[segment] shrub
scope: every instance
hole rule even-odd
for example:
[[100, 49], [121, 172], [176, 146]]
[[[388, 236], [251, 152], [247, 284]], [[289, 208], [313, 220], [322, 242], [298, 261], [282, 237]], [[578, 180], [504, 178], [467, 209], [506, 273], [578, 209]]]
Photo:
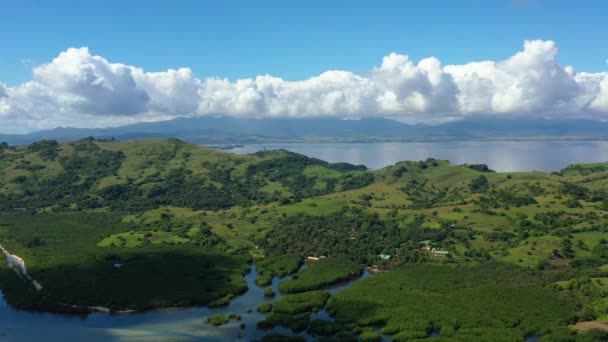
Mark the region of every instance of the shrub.
[[268, 302], [266, 302], [257, 306], [256, 310], [261, 313], [267, 313], [271, 312], [273, 307], [272, 303]]
[[343, 330], [343, 326], [338, 323], [329, 321], [316, 319], [310, 322], [309, 327], [309, 333], [315, 335], [326, 336], [330, 336], [335, 334]]
[[382, 336], [379, 334], [373, 331], [368, 331], [364, 332], [359, 336], [361, 341], [364, 342], [378, 342], [382, 341]]
[[264, 297], [274, 297], [275, 295], [275, 291], [271, 288], [266, 288], [264, 291]]
[[323, 308], [330, 295], [325, 291], [313, 291], [303, 293], [288, 295], [284, 296], [274, 304], [273, 312], [287, 314], [296, 314], [317, 311]]
[[217, 315], [213, 315], [207, 318], [207, 323], [214, 326], [220, 326], [228, 323], [229, 320], [228, 319], [225, 315], [219, 314], [215, 314]]

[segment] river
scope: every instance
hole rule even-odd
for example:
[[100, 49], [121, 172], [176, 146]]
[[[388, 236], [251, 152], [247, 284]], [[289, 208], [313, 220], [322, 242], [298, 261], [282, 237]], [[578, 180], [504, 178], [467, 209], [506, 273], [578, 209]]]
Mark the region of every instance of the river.
[[572, 163], [587, 163], [608, 161], [608, 141], [473, 141], [461, 142], [417, 142], [395, 143], [296, 143], [256, 144], [235, 148], [227, 151], [235, 153], [252, 153], [266, 149], [284, 149], [331, 162], [346, 162], [354, 164], [362, 164], [372, 169], [378, 169], [402, 161], [410, 160], [414, 161], [432, 158], [447, 160], [456, 164], [467, 163], [471, 164], [478, 163], [486, 164], [492, 169], [499, 172], [530, 171], [541, 171], [548, 172], [557, 171]]

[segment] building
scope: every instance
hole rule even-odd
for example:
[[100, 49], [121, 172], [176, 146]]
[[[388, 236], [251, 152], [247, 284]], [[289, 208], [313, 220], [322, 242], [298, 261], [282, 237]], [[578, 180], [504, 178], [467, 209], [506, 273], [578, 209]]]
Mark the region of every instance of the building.
[[391, 256], [390, 254], [381, 254], [377, 256], [382, 260], [388, 260], [392, 257]]
[[437, 250], [433, 249], [432, 252], [433, 256], [442, 257], [446, 257], [450, 254], [449, 253], [448, 251], [441, 250]]

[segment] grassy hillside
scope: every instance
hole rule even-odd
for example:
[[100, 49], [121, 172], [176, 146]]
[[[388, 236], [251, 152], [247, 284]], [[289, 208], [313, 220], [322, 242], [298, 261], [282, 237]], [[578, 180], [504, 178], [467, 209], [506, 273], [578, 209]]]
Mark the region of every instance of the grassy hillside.
[[[0, 269], [0, 285], [11, 303], [24, 308], [62, 311], [100, 304], [115, 309], [143, 309], [170, 305], [222, 304], [245, 289], [242, 276], [252, 258], [258, 262], [260, 285], [269, 285], [273, 277], [294, 273], [306, 256], [340, 260], [350, 278], [364, 266], [386, 272], [386, 298], [371, 301], [377, 316], [353, 320], [341, 318], [338, 306], [368, 289], [371, 279], [329, 301], [348, 334], [373, 334], [368, 324], [393, 325], [383, 314], [411, 264], [435, 286], [435, 281], [451, 286], [453, 269], [477, 276], [480, 271], [509, 274], [529, 285], [531, 291], [561, 307], [550, 318], [552, 329], [543, 333], [556, 334], [579, 321], [608, 319], [608, 292], [603, 279], [608, 278], [608, 164], [573, 165], [553, 174], [537, 172], [495, 173], [483, 165], [454, 165], [442, 160], [403, 162], [375, 171], [344, 163], [330, 163], [285, 151], [264, 151], [251, 155], [229, 154], [175, 140], [103, 141], [87, 139], [71, 143], [44, 141], [26, 146], [0, 148], [0, 244], [23, 258], [33, 277], [45, 286], [37, 292], [3, 264]], [[469, 329], [492, 327], [516, 337], [526, 333], [543, 334], [528, 318], [543, 314], [524, 306], [504, 306], [495, 321], [476, 321]], [[394, 305], [429, 309], [428, 315], [441, 318], [440, 307], [424, 304], [434, 296], [444, 296], [445, 303], [460, 292], [432, 291], [422, 282], [407, 285], [414, 297]], [[320, 264], [284, 286], [307, 283], [295, 292], [314, 290], [335, 278]], [[482, 281], [469, 294], [486, 291], [497, 294], [523, 291], [499, 275]], [[429, 329], [398, 328], [390, 334], [418, 334]], [[267, 323], [274, 326], [290, 316], [276, 311]], [[489, 304], [480, 299], [479, 310], [467, 306], [466, 310], [483, 315]], [[172, 290], [165, 291], [163, 279], [175, 279]], [[306, 320], [298, 315], [297, 329], [306, 329]], [[315, 328], [337, 328], [318, 321]], [[112, 266], [118, 261], [125, 266], [118, 269]], [[507, 281], [506, 288], [494, 285]]]
[[40, 210], [58, 208], [94, 209], [108, 207], [114, 210], [140, 211], [164, 205], [186, 207], [199, 210], [228, 208], [237, 205], [246, 206], [256, 203], [267, 203], [273, 201], [286, 201], [364, 186], [373, 181], [368, 174], [362, 172], [365, 168], [341, 163], [332, 164], [284, 151], [261, 152], [254, 155], [244, 156], [224, 153], [175, 140], [147, 140], [123, 142], [86, 139], [78, 142], [62, 144], [52, 141], [43, 141], [27, 146], [4, 149], [0, 155], [0, 184], [2, 209], [31, 209]]

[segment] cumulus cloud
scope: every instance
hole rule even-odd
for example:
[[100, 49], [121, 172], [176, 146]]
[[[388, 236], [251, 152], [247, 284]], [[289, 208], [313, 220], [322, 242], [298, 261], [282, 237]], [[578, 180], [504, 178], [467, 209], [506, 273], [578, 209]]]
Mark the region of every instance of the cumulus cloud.
[[384, 58], [381, 67], [373, 69], [371, 79], [377, 91], [376, 101], [377, 105], [376, 111], [381, 112], [393, 113], [397, 115], [411, 113], [448, 113], [458, 111], [457, 104], [457, 89], [452, 76], [444, 71], [440, 61], [433, 57], [421, 60], [417, 65], [412, 62], [408, 56], [392, 53]]
[[458, 95], [461, 113], [529, 113], [540, 114], [577, 111], [585, 109], [580, 106], [574, 106], [574, 102], [580, 94], [580, 87], [574, 78], [576, 74], [572, 67], [563, 67], [556, 61], [557, 47], [553, 41], [525, 41], [524, 50], [501, 62], [478, 62], [461, 65], [454, 65], [446, 66], [445, 71], [453, 76], [457, 86], [460, 91]]
[[87, 48], [74, 49], [72, 48], [62, 53], [51, 62], [34, 68], [33, 73], [34, 81], [47, 88], [53, 92], [59, 105], [77, 112], [88, 113], [98, 115], [128, 115], [146, 112], [150, 99], [147, 92], [140, 88], [133, 77], [133, 68], [126, 65], [111, 63], [99, 56], [92, 56]]
[[340, 70], [332, 70], [304, 80], [292, 81], [269, 75], [233, 81], [214, 77], [200, 79], [188, 68], [172, 69], [160, 72], [148, 72], [138, 67], [112, 62], [91, 53], [88, 48], [72, 48], [61, 53], [49, 63], [34, 67], [32, 80], [14, 87], [0, 83], [0, 131], [23, 131], [61, 126], [96, 127], [167, 119], [182, 116], [225, 115], [256, 117], [311, 117], [318, 116], [351, 117], [381, 116], [402, 120], [433, 121], [458, 118], [468, 115], [521, 115], [549, 117], [584, 117], [603, 120], [608, 118], [608, 73], [593, 73], [579, 72], [558, 62], [558, 46], [552, 41], [533, 40], [524, 42], [523, 50], [501, 61], [478, 61], [460, 65], [445, 65], [434, 56], [415, 62], [406, 55], [391, 53], [383, 58], [380, 66], [373, 67], [366, 76]]

